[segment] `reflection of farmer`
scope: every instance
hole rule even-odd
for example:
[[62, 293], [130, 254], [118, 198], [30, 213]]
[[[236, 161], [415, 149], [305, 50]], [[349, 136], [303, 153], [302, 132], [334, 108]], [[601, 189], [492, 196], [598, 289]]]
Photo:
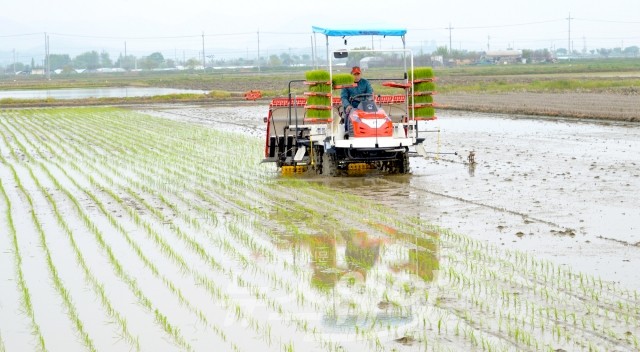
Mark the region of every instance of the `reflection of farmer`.
[[358, 231], [355, 233], [350, 235], [346, 240], [345, 258], [348, 265], [349, 270], [357, 272], [365, 278], [368, 271], [372, 268], [379, 257], [381, 244], [383, 243], [383, 239], [373, 238], [369, 237], [367, 233], [362, 231]]

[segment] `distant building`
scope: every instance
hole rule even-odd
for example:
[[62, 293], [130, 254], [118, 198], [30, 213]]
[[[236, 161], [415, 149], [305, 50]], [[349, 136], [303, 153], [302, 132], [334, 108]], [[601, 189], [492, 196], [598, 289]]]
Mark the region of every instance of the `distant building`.
[[500, 64], [514, 63], [521, 62], [522, 56], [522, 51], [520, 50], [508, 49], [510, 50], [501, 50], [487, 51], [484, 56], [485, 60]]
[[365, 70], [372, 67], [380, 66], [383, 62], [383, 58], [379, 57], [364, 57], [359, 61], [359, 65], [361, 69]]
[[100, 68], [96, 69], [96, 72], [103, 73], [117, 73], [126, 72], [126, 70], [121, 68]]

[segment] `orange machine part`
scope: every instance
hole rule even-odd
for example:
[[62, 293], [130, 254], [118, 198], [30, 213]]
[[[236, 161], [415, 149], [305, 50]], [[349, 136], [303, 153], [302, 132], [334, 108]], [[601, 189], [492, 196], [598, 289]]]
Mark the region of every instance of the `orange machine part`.
[[[376, 113], [370, 113], [362, 111], [356, 111], [350, 115], [351, 123], [353, 127], [354, 137], [391, 137], [393, 134], [393, 124], [390, 118], [389, 118], [383, 113], [378, 112]], [[373, 120], [375, 119], [383, 120], [385, 121], [376, 128], [368, 125], [363, 121], [368, 120]]]

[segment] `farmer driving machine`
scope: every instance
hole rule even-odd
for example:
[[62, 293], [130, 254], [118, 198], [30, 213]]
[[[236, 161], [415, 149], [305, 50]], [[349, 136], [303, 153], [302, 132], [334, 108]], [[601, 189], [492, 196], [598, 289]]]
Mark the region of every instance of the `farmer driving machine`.
[[[274, 162], [284, 173], [302, 173], [309, 170], [333, 176], [345, 174], [351, 170], [376, 169], [392, 174], [404, 174], [409, 172], [409, 152], [417, 152], [424, 155], [423, 139], [419, 134], [419, 121], [435, 120], [432, 95], [434, 91], [433, 73], [430, 67], [414, 68], [412, 51], [404, 48], [406, 30], [337, 30], [313, 27], [314, 34], [324, 34], [326, 39], [328, 70], [314, 70], [306, 72], [304, 80], [289, 81], [288, 96], [275, 98], [271, 101], [268, 116], [265, 120], [267, 124], [264, 162]], [[396, 36], [402, 39], [403, 49], [385, 50], [329, 50], [329, 37]], [[340, 96], [341, 89], [355, 86], [353, 76], [347, 72], [352, 64], [364, 67], [363, 63], [371, 63], [369, 70], [376, 73], [377, 77], [366, 77], [374, 86], [397, 94], [384, 94], [372, 93], [356, 95], [350, 98], [356, 100], [355, 107], [346, 111], [343, 107]], [[304, 88], [304, 95], [300, 96], [293, 93], [295, 87]]]

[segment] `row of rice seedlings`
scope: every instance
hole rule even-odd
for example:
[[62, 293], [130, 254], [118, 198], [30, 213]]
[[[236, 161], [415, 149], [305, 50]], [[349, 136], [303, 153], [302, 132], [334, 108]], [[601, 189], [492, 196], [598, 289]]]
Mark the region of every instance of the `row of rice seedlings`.
[[592, 302], [599, 306], [595, 309], [606, 311], [611, 311], [622, 310], [619, 308], [624, 308], [624, 304], [619, 300], [617, 304], [617, 307], [613, 306], [613, 302], [608, 303], [603, 301], [590, 300], [591, 297], [584, 296], [579, 292], [576, 293], [569, 289], [570, 284], [566, 284], [561, 287], [557, 287], [557, 290], [560, 294], [550, 296], [547, 292], [549, 287], [553, 286], [546, 284], [546, 279], [538, 281], [534, 278], [539, 276], [533, 272], [534, 280], [529, 279], [530, 282], [533, 282], [533, 287], [532, 292], [537, 293], [536, 286], [545, 287], [545, 299], [548, 303], [550, 299], [554, 302], [564, 302], [568, 299], [578, 300], [582, 302]]
[[[47, 239], [41, 222], [37, 216], [37, 210], [34, 205], [32, 197], [23, 186], [21, 181], [17, 174], [13, 165], [9, 164], [11, 170], [15, 181], [19, 189], [26, 199], [30, 209], [31, 219], [36, 228], [40, 242], [40, 247], [44, 252], [48, 269], [55, 288], [63, 302], [66, 310], [84, 346], [90, 351], [97, 351], [93, 341], [86, 331], [77, 311], [70, 293], [61, 280], [54, 263], [47, 243]], [[33, 181], [35, 182], [38, 189], [43, 189], [27, 163], [25, 165]], [[13, 140], [19, 145], [21, 150], [27, 151], [17, 139]], [[26, 154], [28, 160], [33, 161], [29, 154]]]
[[[497, 291], [492, 290], [487, 291], [480, 286], [485, 284], [462, 268], [454, 269], [456, 262], [454, 266], [449, 267], [446, 278], [447, 287], [454, 288], [446, 293], [456, 293], [455, 300], [450, 304], [446, 304], [441, 307], [451, 310], [464, 319], [475, 328], [484, 331], [499, 334], [506, 332], [514, 345], [538, 348], [542, 344], [533, 337], [532, 332], [524, 330], [525, 323], [531, 321], [531, 330], [534, 326], [533, 315], [530, 320], [526, 320], [521, 309], [510, 305], [512, 295], [515, 302], [518, 298], [519, 292], [514, 293], [502, 291], [502, 297], [506, 297], [506, 304], [498, 298], [496, 303], [496, 298], [500, 296]], [[480, 316], [483, 318], [474, 320], [472, 316]], [[526, 310], [525, 314], [530, 311]]]
[[[205, 172], [209, 169], [207, 168], [202, 168], [199, 166], [197, 170], [188, 170], [184, 171], [187, 173], [188, 176], [188, 173], [196, 173], [201, 176], [201, 172]], [[215, 179], [217, 178], [206, 178], [204, 177], [200, 180], [195, 181], [199, 184], [201, 184], [204, 182], [216, 182]], [[232, 187], [235, 189], [237, 189], [237, 187]], [[169, 206], [171, 206], [171, 204], [166, 204]], [[242, 186], [245, 186], [243, 183]]]
[[[176, 327], [168, 321], [168, 319], [155, 308], [153, 306], [150, 300], [141, 290], [136, 282], [125, 270], [114, 254], [111, 248], [104, 239], [104, 235], [91, 220], [77, 200], [68, 190], [61, 188], [75, 206], [79, 216], [82, 218], [87, 227], [94, 235], [101, 248], [105, 251], [110, 262], [116, 273], [129, 287], [132, 293], [138, 298], [140, 303], [149, 311], [154, 313], [157, 322], [174, 340], [178, 345], [188, 350], [192, 350], [191, 346], [184, 338]], [[69, 179], [78, 189], [83, 189], [73, 178], [69, 176], [65, 170], [60, 169]], [[50, 175], [50, 173], [43, 164], [40, 164], [46, 172]], [[28, 154], [25, 148], [21, 147], [23, 153]]]
[[[531, 289], [524, 285], [519, 282], [514, 282], [512, 275], [498, 277], [503, 279], [506, 284], [507, 293], [503, 292], [503, 297], [506, 296], [507, 297], [506, 304], [507, 302], [506, 308], [503, 304], [503, 306], [490, 305], [491, 307], [495, 307], [497, 310], [506, 309], [523, 309], [517, 305], [522, 301], [524, 301], [526, 306], [531, 306], [533, 311], [536, 300], [528, 301], [524, 297], [520, 299], [520, 295], [513, 295], [513, 304], [509, 297], [509, 291], [513, 291], [513, 285], [515, 284], [519, 292], [524, 293], [537, 292], [535, 288]], [[542, 308], [547, 310], [547, 312], [552, 311], [556, 311], [556, 318], [557, 316], [557, 311], [561, 309], [553, 306], [553, 303], [551, 308]], [[465, 282], [465, 287], [475, 287], [476, 282], [471, 283], [471, 279], [467, 282]], [[558, 305], [559, 303], [563, 308], [565, 303], [566, 306], [566, 296], [564, 300], [558, 300]], [[479, 265], [483, 267], [485, 263], [479, 263]], [[533, 320], [533, 312], [530, 316], [531, 320]], [[494, 276], [492, 282], [495, 282], [495, 276]], [[472, 290], [465, 290], [465, 292], [470, 291], [474, 291]], [[575, 316], [575, 312], [570, 313]], [[475, 293], [471, 292], [470, 294], [472, 295]], [[493, 302], [490, 298], [489, 302]], [[547, 300], [547, 306], [549, 303]], [[564, 315], [567, 316], [566, 312]], [[534, 326], [533, 322], [531, 325]], [[476, 298], [476, 302], [478, 301]]]
[[[50, 192], [38, 182], [38, 186], [45, 196], [49, 204], [53, 210], [57, 221], [64, 231], [75, 254], [76, 261], [83, 272], [85, 278], [99, 299], [106, 313], [115, 322], [118, 327], [119, 335], [125, 339], [133, 349], [140, 351], [139, 339], [131, 334], [128, 329], [126, 320], [113, 306], [105, 291], [104, 287], [90, 270], [84, 258], [83, 254], [75, 240], [73, 232], [68, 223], [64, 218]], [[49, 175], [58, 190], [62, 187], [56, 179]], [[55, 155], [49, 145], [45, 143], [39, 144], [47, 149], [52, 153], [50, 154]], [[39, 138], [38, 134], [33, 136]]]
[[[236, 156], [249, 151], [245, 150], [239, 150], [238, 145], [243, 145], [237, 140], [228, 141], [223, 139], [224, 145], [218, 145], [219, 149], [215, 148], [218, 150], [227, 152], [218, 154], [215, 150], [208, 150], [216, 154], [208, 155], [196, 150], [194, 153], [185, 153], [184, 158], [187, 160], [194, 162], [189, 165], [200, 164], [208, 165], [206, 167], [202, 165], [197, 165], [199, 170], [206, 170], [207, 167], [212, 167], [228, 165], [229, 160], [235, 159], [235, 163], [238, 164], [238, 168], [234, 167], [226, 171], [228, 172], [238, 169], [242, 169], [251, 172], [253, 167], [250, 169], [241, 167], [247, 165], [248, 161], [239, 160]], [[235, 186], [250, 185], [250, 183], [243, 181], [242, 178], [233, 176], [231, 177], [225, 174], [219, 176], [225, 179], [220, 180], [224, 188], [228, 189]], [[174, 142], [180, 143], [179, 136], [173, 136], [173, 138], [177, 138]], [[211, 136], [215, 138], [215, 134]], [[172, 139], [172, 136], [167, 137]], [[245, 178], [247, 175], [245, 172]], [[200, 161], [200, 163], [195, 162]]]
[[[291, 285], [288, 286], [291, 287]], [[231, 231], [234, 232], [236, 231]]]
[[596, 296], [591, 297], [586, 293], [585, 298], [590, 299], [597, 298], [598, 295], [605, 293], [605, 289], [609, 291], [607, 295], [614, 299], [618, 299], [623, 301], [638, 302], [637, 293], [631, 290], [624, 289], [612, 283], [608, 283], [602, 284], [602, 279], [580, 273], [576, 274], [572, 273], [570, 269], [562, 269], [548, 261], [536, 259], [530, 254], [520, 252], [499, 250], [487, 244], [483, 244], [482, 247], [478, 247], [477, 241], [471, 241], [467, 238], [461, 238], [456, 235], [451, 235], [457, 239], [464, 241], [484, 250], [488, 249], [500, 255], [514, 270], [518, 269], [526, 272], [530, 272], [546, 286], [555, 288], [559, 290], [567, 290], [573, 294], [580, 294], [576, 290], [572, 289], [572, 283], [579, 280], [579, 289], [584, 294], [584, 289], [597, 290]]
[[147, 229], [150, 227], [146, 226]]
[[[612, 311], [613, 312], [619, 311], [625, 306], [619, 299], [616, 308], [613, 303], [617, 301], [607, 300], [609, 302], [594, 300], [590, 297], [583, 296], [580, 292], [574, 292], [569, 289], [570, 285], [566, 285], [559, 287], [554, 291], [561, 293], [551, 295], [548, 293], [551, 285], [546, 284], [546, 279], [538, 282], [536, 278], [537, 276], [534, 271], [534, 279], [527, 278], [528, 282], [533, 282], [534, 284], [531, 290], [535, 293], [537, 293], [536, 286], [544, 287], [545, 301], [553, 303], [559, 303], [564, 304], [568, 299], [573, 300], [577, 300], [580, 302], [586, 302], [588, 310], [590, 305], [597, 305], [596, 311], [599, 310], [606, 312]], [[625, 319], [628, 322], [632, 322], [635, 320], [632, 316]], [[589, 314], [593, 317], [593, 312]], [[616, 315], [620, 316], [617, 312]], [[616, 300], [618, 298], [612, 298]]]
[[[157, 277], [176, 295], [180, 302], [196, 315], [205, 325], [211, 328], [224, 340], [226, 340], [226, 336], [220, 327], [213, 324], [208, 321], [204, 313], [195, 307], [187, 301], [181, 291], [165, 276], [160, 274], [158, 270], [150, 259], [144, 255], [141, 249], [132, 239], [127, 232], [111, 213], [105, 209], [104, 204], [100, 201], [92, 193], [85, 189], [85, 191], [109, 220], [112, 225], [124, 236], [126, 240], [132, 247], [143, 263], [152, 271], [153, 275]], [[165, 243], [163, 239], [151, 229], [149, 224], [142, 221], [136, 212], [132, 208], [126, 207], [130, 212], [135, 222], [142, 227], [157, 241], [162, 242], [163, 251], [172, 253], [174, 261], [176, 260], [180, 263], [181, 271], [188, 271], [189, 267], [186, 261], [174, 253], [172, 247]], [[101, 177], [107, 177], [104, 173], [97, 169], [93, 165], [89, 165], [95, 172], [87, 175], [91, 184], [98, 189], [102, 189], [120, 204], [124, 203], [121, 198], [117, 195], [108, 187], [97, 183], [92, 174], [101, 174]], [[71, 163], [76, 171], [81, 172], [87, 169]], [[53, 155], [58, 155], [61, 159], [65, 160], [64, 152], [57, 152]], [[74, 155], [82, 155], [82, 150], [75, 150]], [[115, 185], [114, 180], [108, 179], [109, 186]], [[237, 350], [237, 346], [232, 343], [232, 349]]]
[[[501, 276], [505, 283], [507, 292], [502, 292], [503, 299], [506, 303], [506, 308], [503, 304], [495, 309], [509, 309], [522, 310], [522, 307], [517, 306], [524, 300], [526, 306], [532, 306], [531, 312], [535, 310], [533, 308], [536, 302], [543, 300], [532, 298], [534, 299], [528, 302], [527, 298], [522, 296], [523, 293], [527, 293], [531, 294], [533, 292], [534, 296], [538, 295], [538, 291], [542, 292], [542, 290], [537, 290], [534, 281], [533, 288], [529, 287], [532, 285], [522, 284], [529, 282], [521, 279], [513, 281], [514, 272], [507, 272], [508, 276]], [[556, 320], [558, 320], [558, 312], [560, 309], [555, 306], [556, 302], [565, 308], [567, 302], [571, 303], [571, 298], [567, 301], [567, 297], [563, 294], [558, 295], [557, 293], [553, 295], [558, 297], [549, 302], [549, 294], [546, 287], [544, 290], [546, 296], [545, 301], [546, 305], [551, 307], [541, 308], [547, 310], [547, 317], [549, 319], [548, 312], [552, 311], [556, 312]], [[514, 291], [514, 285], [520, 294], [516, 295], [512, 295], [514, 301], [511, 301], [509, 291]], [[479, 263], [483, 271], [486, 263]], [[533, 321], [533, 313], [529, 316]], [[571, 313], [575, 318], [575, 312]], [[493, 281], [496, 281], [495, 275]], [[475, 281], [472, 285], [476, 285]], [[504, 297], [508, 297], [505, 301]], [[529, 311], [528, 307], [525, 311]], [[565, 316], [567, 315], [565, 311]]]
[[[50, 194], [47, 192], [47, 198], [53, 206], [57, 218], [69, 236], [77, 255], [77, 258], [81, 264], [81, 266], [85, 272], [85, 274], [90, 280], [95, 289], [100, 292], [101, 301], [106, 304], [107, 310], [110, 314], [114, 311], [105, 294], [102, 285], [98, 283], [94, 276], [89, 271], [86, 264], [82, 258], [82, 256], [76, 245], [68, 225], [63, 220], [59, 212], [55, 203], [52, 199]], [[126, 322], [116, 311], [117, 320], [120, 324], [122, 328], [122, 332], [126, 339], [131, 341], [135, 346], [139, 346], [138, 342], [131, 335], [126, 329]], [[56, 185], [61, 188], [61, 187], [57, 180], [46, 170], [46, 171], [53, 180]], [[23, 146], [22, 150], [26, 150]], [[47, 190], [41, 189], [45, 192]]]
[[[134, 194], [130, 194], [136, 197], [141, 204], [145, 204], [148, 210], [154, 213], [161, 218], [164, 216], [158, 212], [155, 208], [150, 205], [144, 200]], [[176, 206], [170, 203], [163, 199], [162, 195], [153, 192], [154, 196], [158, 196], [163, 203], [165, 205], [177, 211]], [[127, 182], [136, 184], [141, 187], [147, 191], [152, 191], [147, 187], [141, 185], [136, 181], [130, 178], [128, 178]], [[200, 228], [199, 222], [195, 221], [195, 219], [185, 219], [190, 225], [195, 225], [197, 229]], [[185, 218], [185, 214], [182, 214], [182, 217]], [[152, 173], [157, 174], [157, 172], [155, 171]]]
[[[157, 193], [153, 194], [159, 197], [162, 202], [166, 205], [174, 209], [176, 208], [176, 206], [169, 203], [162, 199], [162, 195]], [[146, 204], [146, 207], [151, 211], [155, 213], [159, 216], [163, 215], [159, 215], [157, 211], [153, 211], [156, 209], [152, 209], [152, 207], [148, 204]], [[192, 225], [197, 225], [197, 223], [191, 220], [185, 219]], [[138, 184], [140, 187], [139, 182], [138, 182], [129, 178], [128, 182], [132, 182]], [[145, 202], [145, 201], [141, 199], [138, 200], [143, 203]], [[157, 173], [154, 170], [154, 174]], [[147, 187], [146, 190], [150, 190]], [[144, 188], [146, 187], [142, 186], [140, 186]], [[199, 227], [199, 224], [198, 226], [195, 227]]]
[[[0, 178], [0, 190], [7, 207], [6, 214], [9, 232], [11, 236], [14, 258], [14, 262], [18, 288], [21, 294], [20, 298], [22, 307], [25, 314], [30, 318], [32, 334], [37, 340], [37, 349], [41, 351], [47, 351], [46, 344], [39, 325], [36, 320], [34, 309], [31, 300], [31, 295], [24, 277], [24, 273], [22, 267], [22, 258], [16, 229], [12, 213], [12, 205], [4, 187], [2, 180]], [[4, 142], [9, 148], [14, 159], [19, 160], [14, 150], [10, 146], [4, 133], [1, 133]], [[0, 160], [4, 164], [9, 164], [7, 160], [0, 153]], [[16, 179], [15, 170], [11, 169]]]

